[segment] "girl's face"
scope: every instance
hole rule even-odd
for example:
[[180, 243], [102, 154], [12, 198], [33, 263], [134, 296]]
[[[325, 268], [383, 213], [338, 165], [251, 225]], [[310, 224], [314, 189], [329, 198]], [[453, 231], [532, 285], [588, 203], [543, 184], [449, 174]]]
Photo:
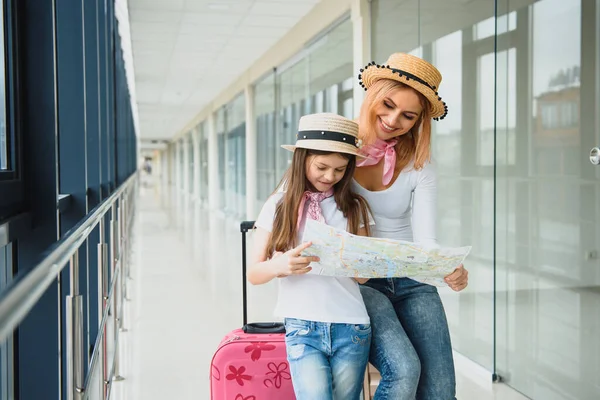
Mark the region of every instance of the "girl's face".
[[405, 87], [392, 89], [383, 99], [383, 101], [373, 107], [373, 112], [376, 114], [375, 131], [379, 139], [386, 141], [405, 134], [410, 131], [418, 120], [423, 110], [419, 97], [413, 89]]
[[308, 155], [306, 158], [305, 169], [306, 177], [313, 187], [320, 192], [325, 192], [331, 188], [341, 180], [344, 176], [349, 160], [336, 152], [331, 154], [323, 155]]

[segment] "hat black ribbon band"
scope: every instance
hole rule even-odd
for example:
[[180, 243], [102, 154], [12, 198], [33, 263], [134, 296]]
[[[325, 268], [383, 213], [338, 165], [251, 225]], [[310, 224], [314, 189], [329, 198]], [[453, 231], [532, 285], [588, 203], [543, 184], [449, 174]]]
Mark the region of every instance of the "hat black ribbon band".
[[351, 145], [356, 146], [358, 141], [356, 137], [351, 135], [338, 132], [323, 130], [317, 131], [299, 131], [297, 134], [297, 140], [325, 140], [334, 141], [351, 144]]
[[401, 76], [405, 76], [422, 84], [426, 86], [436, 93], [437, 93], [435, 88], [425, 81], [419, 77], [408, 72], [398, 69], [392, 68], [390, 67], [389, 69], [394, 72], [400, 74]]

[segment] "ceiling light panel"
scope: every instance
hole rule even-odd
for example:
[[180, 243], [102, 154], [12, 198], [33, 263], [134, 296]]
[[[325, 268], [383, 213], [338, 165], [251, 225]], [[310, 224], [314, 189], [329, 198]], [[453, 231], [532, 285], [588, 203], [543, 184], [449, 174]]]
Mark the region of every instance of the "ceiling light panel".
[[314, 5], [314, 3], [308, 2], [291, 2], [279, 3], [256, 1], [252, 7], [249, 14], [251, 17], [256, 15], [263, 16], [292, 16], [305, 15]]
[[178, 131], [272, 46], [311, 9], [318, 0], [195, 0], [191, 1], [175, 0], [129, 0], [129, 11], [131, 20], [132, 42], [141, 130], [141, 138], [158, 137], [167, 138]]

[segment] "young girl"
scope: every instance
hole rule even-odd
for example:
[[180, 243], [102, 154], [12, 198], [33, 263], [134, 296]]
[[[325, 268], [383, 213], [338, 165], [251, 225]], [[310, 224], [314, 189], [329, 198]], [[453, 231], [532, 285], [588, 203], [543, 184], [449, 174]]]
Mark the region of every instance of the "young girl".
[[314, 219], [358, 235], [369, 235], [369, 209], [364, 199], [353, 192], [350, 184], [355, 169], [358, 146], [358, 124], [335, 114], [312, 114], [300, 118], [296, 146], [281, 146], [294, 152], [291, 165], [282, 181], [284, 186], [267, 200], [256, 222], [254, 237], [254, 253], [247, 279], [254, 285], [266, 283], [279, 277], [279, 293], [275, 313], [285, 319], [287, 355], [297, 400], [359, 400], [369, 352], [371, 333], [370, 322], [356, 279], [341, 277], [327, 277], [311, 274], [310, 262], [319, 261], [317, 257], [300, 255], [311, 243], [299, 243], [307, 219]]

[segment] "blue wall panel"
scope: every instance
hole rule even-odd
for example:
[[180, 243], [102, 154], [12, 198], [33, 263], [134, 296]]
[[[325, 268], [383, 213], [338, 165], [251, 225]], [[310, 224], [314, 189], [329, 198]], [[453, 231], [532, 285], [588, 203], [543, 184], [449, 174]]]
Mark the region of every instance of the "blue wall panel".
[[[57, 189], [56, 151], [57, 117], [55, 111], [55, 59], [53, 35], [54, 17], [52, 3], [44, 0], [23, 0], [18, 2], [19, 64], [20, 80], [20, 105], [21, 135], [23, 146], [23, 177], [25, 188], [27, 208], [32, 216], [32, 232], [17, 242], [17, 268], [20, 273], [24, 273], [38, 262], [41, 253], [57, 240], [57, 220], [56, 211]], [[60, 391], [59, 370], [59, 316], [58, 283], [54, 282], [20, 326], [16, 335], [18, 343], [15, 353], [18, 379], [15, 396], [21, 400], [58, 399]]]
[[116, 151], [115, 134], [117, 122], [117, 116], [115, 112], [116, 102], [115, 82], [116, 78], [115, 73], [115, 53], [117, 46], [115, 44], [115, 35], [116, 23], [114, 20], [114, 4], [108, 0], [106, 3], [107, 21], [107, 43], [108, 49], [107, 54], [108, 66], [108, 83], [107, 87], [108, 91], [108, 120], [107, 133], [108, 155], [109, 175], [107, 180], [110, 188], [111, 193], [116, 187]]
[[[84, 60], [85, 52], [83, 33], [83, 5], [81, 1], [69, 0], [56, 0], [56, 23], [58, 98], [59, 138], [59, 193], [71, 196], [70, 206], [59, 215], [60, 233], [62, 237], [82, 219], [87, 215], [87, 170], [88, 166], [87, 155], [85, 70]], [[79, 251], [79, 290], [78, 294], [82, 294], [84, 299], [83, 322], [88, 320], [86, 302], [89, 298], [85, 292], [87, 288], [87, 246], [83, 245]], [[63, 386], [65, 393], [67, 386], [67, 319], [62, 317], [62, 358]], [[70, 267], [62, 270], [60, 290], [62, 298], [73, 294], [70, 287]], [[67, 315], [66, 302], [62, 301], [63, 316]], [[88, 328], [86, 323], [83, 329], [84, 339], [88, 336]]]
[[[84, 5], [85, 78], [87, 161], [87, 169], [88, 211], [99, 205], [101, 193], [100, 187], [101, 181], [101, 156], [100, 107], [100, 82], [98, 36], [98, 0], [85, 0]], [[88, 334], [86, 338], [86, 349], [91, 349], [94, 344], [94, 339], [98, 332], [98, 318], [99, 313], [98, 306], [98, 277], [97, 246], [99, 239], [99, 229], [97, 228], [91, 233], [88, 243], [88, 253], [87, 290], [89, 294], [87, 303], [88, 321]]]

